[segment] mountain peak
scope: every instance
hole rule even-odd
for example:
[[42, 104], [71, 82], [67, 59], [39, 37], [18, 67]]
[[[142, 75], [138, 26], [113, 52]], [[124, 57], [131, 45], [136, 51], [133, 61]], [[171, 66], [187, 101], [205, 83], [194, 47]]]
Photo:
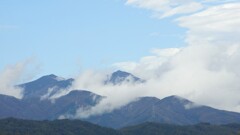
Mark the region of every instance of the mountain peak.
[[47, 75], [43, 76], [37, 80], [43, 79], [44, 80], [51, 80], [62, 81], [66, 79], [61, 77], [54, 75], [56, 74], [49, 74], [51, 75]]
[[54, 77], [52, 78], [58, 77], [54, 74], [52, 74], [43, 76], [44, 77]]
[[133, 75], [129, 73], [124, 71], [118, 70], [114, 72], [113, 71], [112, 76], [124, 77], [128, 77], [126, 76]]
[[18, 85], [24, 89], [24, 99], [31, 98], [39, 98], [49, 93], [51, 90], [52, 88], [52, 92], [56, 92], [61, 89], [67, 88], [67, 87], [71, 86], [71, 85], [74, 80], [72, 79], [65, 79], [61, 77], [59, 77], [53, 74], [49, 74], [51, 75], [46, 75], [39, 78], [33, 81], [24, 84]]
[[116, 85], [124, 83], [124, 82], [129, 83], [133, 82], [134, 83], [141, 83], [145, 81], [137, 77], [130, 73], [124, 71], [118, 70], [114, 72], [113, 72], [108, 79], [108, 80], [105, 81], [106, 84], [110, 84], [108, 83]]
[[182, 97], [175, 95], [171, 95], [173, 96], [169, 96], [162, 99], [162, 101], [167, 102], [176, 102], [183, 103], [187, 103], [192, 102]]
[[170, 99], [183, 100], [187, 100], [185, 99], [184, 98], [177, 95], [172, 95], [164, 98], [165, 99]]
[[172, 96], [171, 96], [164, 98], [161, 100], [162, 104], [176, 106], [181, 107], [185, 109], [191, 109], [201, 107], [203, 106], [199, 104], [197, 104], [189, 100], [179, 96], [174, 95]]

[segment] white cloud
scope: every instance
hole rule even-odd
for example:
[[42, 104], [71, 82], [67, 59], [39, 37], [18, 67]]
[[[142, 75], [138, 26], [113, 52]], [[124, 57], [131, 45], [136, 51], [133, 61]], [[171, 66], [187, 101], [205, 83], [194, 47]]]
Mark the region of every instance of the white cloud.
[[85, 118], [94, 115], [98, 115], [109, 112], [113, 111], [113, 110], [121, 107], [132, 101], [136, 100], [136, 98], [145, 95], [144, 92], [144, 85], [142, 84], [136, 85], [131, 83], [125, 82], [127, 83], [121, 83], [121, 85], [114, 85], [110, 84], [105, 86], [104, 82], [107, 78], [107, 75], [111, 73], [107, 71], [96, 72], [98, 71], [86, 71], [81, 74], [77, 77], [76, 77], [72, 87], [69, 88], [61, 91], [61, 92], [51, 97], [51, 99], [55, 99], [67, 94], [68, 93], [73, 90], [88, 90], [95, 93], [106, 97], [94, 107], [80, 108], [77, 111], [75, 115], [66, 114], [60, 117], [61, 118]]
[[[55, 92], [56, 89], [58, 89], [58, 87], [51, 87], [53, 88], [49, 88], [47, 93], [39, 98], [41, 99], [39, 100], [42, 100], [51, 99], [51, 95]], [[53, 102], [55, 101], [53, 100], [52, 100]], [[54, 98], [53, 97], [53, 99], [54, 99]]]
[[213, 44], [224, 45], [228, 44], [230, 45], [234, 44], [238, 44], [240, 43], [240, 39], [238, 35], [240, 34], [240, 28], [239, 30], [240, 22], [240, 14], [238, 14], [240, 11], [240, 3], [229, 3], [231, 4], [226, 4], [210, 7], [207, 9], [201, 12], [191, 15], [178, 18], [177, 21], [178, 21], [180, 26], [188, 28], [188, 31], [186, 41], [187, 41], [189, 45]]
[[167, 48], [165, 49], [152, 49], [152, 51], [151, 52], [159, 56], [166, 57], [170, 57], [174, 56], [182, 50], [178, 48]]
[[107, 77], [106, 72], [98, 72], [89, 70], [82, 73], [76, 77], [73, 83], [69, 88], [65, 89], [59, 90], [59, 92], [51, 96], [50, 99], [55, 99], [67, 94], [73, 90], [90, 90], [96, 93], [97, 93], [101, 90], [96, 88], [101, 88], [104, 83], [104, 79], [105, 81]]
[[162, 18], [175, 15], [177, 14], [181, 14], [192, 13], [200, 10], [203, 9], [203, 5], [201, 3], [194, 0], [127, 0], [126, 4], [128, 5], [132, 5], [137, 7], [146, 9], [150, 10], [154, 12], [154, 16], [161, 18]]
[[197, 11], [203, 8], [202, 4], [196, 2], [192, 2], [185, 5], [182, 5], [171, 9], [163, 13], [160, 17], [161, 18], [163, 18], [171, 16], [178, 14], [183, 14], [192, 13]]
[[[200, 46], [190, 46], [183, 48], [175, 55], [167, 59], [163, 56], [159, 56], [155, 55], [155, 60], [151, 58], [151, 61], [157, 61], [160, 59], [165, 59], [165, 61], [159, 62], [158, 68], [155, 68], [149, 71], [144, 68], [139, 69], [139, 67], [146, 67], [145, 63], [138, 62], [136, 69], [131, 69], [137, 75], [147, 76], [152, 73], [158, 74], [158, 77], [155, 76], [149, 81], [141, 88], [144, 94], [151, 96], [156, 96], [160, 98], [172, 95], [178, 95], [195, 101], [200, 104], [212, 106], [218, 108], [231, 110], [240, 111], [240, 108], [236, 108], [236, 106], [240, 101], [237, 95], [240, 95], [240, 86], [238, 82], [240, 81], [240, 70], [236, 70], [240, 68], [240, 62], [236, 61], [240, 59], [240, 53], [239, 46], [216, 46], [202, 45]], [[228, 49], [232, 52], [233, 48], [237, 48], [237, 50], [234, 50], [235, 53], [228, 53]], [[125, 70], [127, 70], [125, 65]]]
[[212, 6], [222, 4], [228, 3], [239, 2], [238, 0], [127, 0], [126, 3], [128, 5], [134, 6], [140, 8], [146, 9], [151, 11], [153, 12], [153, 16], [157, 18], [163, 18], [172, 16], [177, 15], [189, 14], [197, 12], [205, 9]]
[[203, 3], [220, 3], [220, 4], [232, 2], [238, 2], [238, 0], [203, 0], [202, 4]]
[[40, 66], [37, 62], [36, 64], [35, 58], [31, 57], [25, 60], [18, 62], [15, 64], [4, 67], [0, 72], [0, 94], [7, 95], [15, 97], [19, 99], [21, 99], [23, 95], [23, 88], [22, 90], [19, 86], [18, 88], [17, 85], [27, 80], [31, 80], [40, 70]]
[[[121, 67], [121, 69], [138, 75], [140, 77], [146, 79], [150, 79], [155, 78], [161, 76], [162, 73], [158, 71], [160, 71], [165, 72], [169, 67], [168, 63], [165, 62], [167, 61], [176, 55], [181, 51], [181, 48], [167, 48], [165, 49], [152, 49], [151, 51], [152, 55], [148, 56], [142, 57], [139, 62], [122, 62], [113, 64], [116, 68]], [[147, 75], [146, 73], [147, 71]], [[156, 72], [157, 71], [159, 72]]]
[[16, 97], [17, 98], [22, 98], [23, 95], [22, 94], [23, 90], [15, 85], [22, 79], [23, 79], [23, 75], [25, 74], [26, 67], [29, 63], [29, 60], [28, 60], [21, 62], [17, 63], [14, 65], [10, 65], [4, 68], [0, 73], [0, 94], [2, 94]]

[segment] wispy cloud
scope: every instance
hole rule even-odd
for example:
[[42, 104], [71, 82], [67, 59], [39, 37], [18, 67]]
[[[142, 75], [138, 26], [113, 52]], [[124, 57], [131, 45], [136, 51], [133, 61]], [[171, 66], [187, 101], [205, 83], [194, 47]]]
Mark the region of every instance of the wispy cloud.
[[188, 28], [188, 32], [186, 38], [186, 40], [189, 45], [204, 44], [226, 45], [239, 44], [240, 40], [238, 36], [240, 33], [240, 29], [238, 29], [238, 28], [240, 24], [240, 14], [236, 14], [240, 11], [240, 3], [229, 3], [227, 4], [226, 4], [215, 6], [210, 7], [207, 9], [201, 12], [187, 16], [181, 17], [177, 19], [177, 21], [181, 27], [183, 27]]
[[180, 14], [192, 13], [200, 10], [204, 8], [201, 2], [198, 2], [194, 0], [127, 0], [126, 4], [128, 5], [132, 5], [137, 7], [147, 9], [153, 11], [154, 16], [159, 18], [163, 18], [175, 15]]
[[17, 98], [22, 98], [22, 89], [16, 86], [15, 86], [17, 82], [21, 79], [22, 76], [26, 66], [28, 62], [24, 61], [25, 62], [16, 63], [18, 64], [8, 66], [0, 72], [0, 94], [8, 95], [13, 96]]
[[[28, 59], [20, 62], [19, 62], [15, 64], [6, 66], [1, 72], [0, 70], [0, 94], [2, 94], [16, 97], [17, 98], [21, 99], [23, 95], [23, 89], [19, 87], [17, 87], [17, 84], [23, 80], [27, 78], [28, 79], [32, 77], [32, 73], [29, 72], [30, 69], [29, 68], [32, 63], [33, 63], [33, 59], [31, 58]], [[36, 69], [35, 66], [34, 69]], [[34, 71], [33, 73], [35, 73]]]
[[228, 3], [233, 2], [238, 2], [238, 0], [127, 0], [126, 3], [126, 5], [130, 5], [136, 7], [145, 9], [149, 10], [153, 12], [153, 16], [160, 19], [176, 15], [181, 15], [194, 13], [205, 9], [211, 6]]

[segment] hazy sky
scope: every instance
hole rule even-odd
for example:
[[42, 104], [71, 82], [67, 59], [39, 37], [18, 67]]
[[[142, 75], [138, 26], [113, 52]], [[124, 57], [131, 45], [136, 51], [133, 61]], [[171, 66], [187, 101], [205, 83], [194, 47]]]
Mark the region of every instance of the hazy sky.
[[92, 69], [105, 68], [116, 62], [137, 60], [141, 57], [149, 54], [149, 51], [154, 48], [179, 47], [184, 45], [183, 37], [185, 32], [183, 28], [178, 27], [170, 18], [159, 20], [155, 18], [151, 17], [151, 12], [126, 5], [126, 1], [120, 0], [61, 0], [46, 0], [36, 1], [28, 0], [24, 1], [14, 0], [1, 0], [0, 5], [0, 70], [7, 65], [33, 57], [41, 67], [40, 75], [53, 73], [58, 75], [67, 76], [71, 75], [79, 70], [91, 68]]

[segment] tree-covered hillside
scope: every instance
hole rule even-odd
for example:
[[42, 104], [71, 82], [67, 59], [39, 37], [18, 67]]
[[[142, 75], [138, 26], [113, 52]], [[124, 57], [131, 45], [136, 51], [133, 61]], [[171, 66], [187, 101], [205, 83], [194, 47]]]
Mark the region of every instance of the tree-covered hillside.
[[173, 125], [164, 124], [150, 123], [143, 123], [145, 124], [136, 125], [138, 126], [127, 127], [121, 130], [124, 134], [125, 135], [240, 135], [240, 125], [236, 124], [228, 125], [221, 125], [223, 126], [217, 125], [212, 125], [205, 123], [194, 125], [185, 126]]
[[45, 121], [44, 121], [22, 120], [9, 118], [9, 119], [0, 120], [0, 135], [119, 135], [121, 134], [117, 131], [112, 129], [101, 127], [100, 126], [78, 120], [65, 120]]
[[240, 135], [240, 124], [219, 125], [201, 124], [185, 126], [173, 125], [164, 124], [150, 123], [146, 123], [121, 129], [112, 129], [99, 126], [88, 122], [84, 122], [79, 120], [64, 120], [44, 121], [22, 120], [10, 118], [6, 119], [0, 120], [0, 135]]

